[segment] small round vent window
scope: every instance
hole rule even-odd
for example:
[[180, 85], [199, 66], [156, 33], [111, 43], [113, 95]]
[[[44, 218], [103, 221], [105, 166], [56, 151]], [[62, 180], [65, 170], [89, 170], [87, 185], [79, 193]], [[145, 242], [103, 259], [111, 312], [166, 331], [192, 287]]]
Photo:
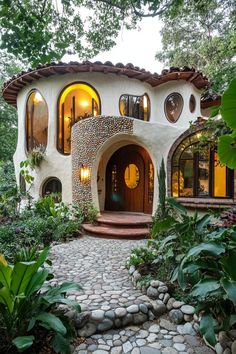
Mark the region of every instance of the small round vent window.
[[179, 118], [182, 112], [183, 106], [183, 100], [182, 96], [178, 93], [172, 93], [166, 98], [165, 103], [165, 113], [167, 118], [171, 123], [175, 123]]
[[191, 113], [193, 113], [195, 111], [196, 105], [196, 100], [193, 94], [191, 94], [189, 102], [189, 108]]

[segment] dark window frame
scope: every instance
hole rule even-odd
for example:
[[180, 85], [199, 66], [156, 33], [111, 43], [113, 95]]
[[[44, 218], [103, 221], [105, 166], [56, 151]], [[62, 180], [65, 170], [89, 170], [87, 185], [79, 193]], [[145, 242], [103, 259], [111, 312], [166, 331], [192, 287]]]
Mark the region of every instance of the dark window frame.
[[234, 174], [234, 170], [230, 169], [226, 167], [226, 197], [220, 196], [214, 196], [214, 184], [215, 180], [214, 171], [215, 155], [216, 149], [209, 149], [209, 175], [208, 179], [209, 189], [208, 187], [209, 193], [206, 195], [199, 195], [198, 191], [199, 175], [199, 151], [193, 152], [193, 195], [189, 196], [181, 195], [180, 192], [180, 162], [184, 160], [189, 160], [187, 159], [180, 159], [185, 150], [191, 146], [196, 145], [197, 141], [188, 145], [184, 148], [179, 156], [178, 160], [178, 164], [173, 164], [173, 160], [178, 149], [181, 145], [188, 137], [182, 140], [175, 150], [172, 156], [171, 163], [171, 196], [173, 196], [173, 169], [177, 169], [178, 175], [178, 198], [187, 198], [192, 199], [190, 198], [211, 199], [233, 199]]
[[[28, 93], [25, 106], [25, 143], [26, 151], [29, 152], [30, 152], [35, 148], [33, 142], [33, 135], [32, 120], [30, 123], [30, 127], [29, 126], [28, 107], [28, 102], [31, 95], [38, 92], [41, 96], [46, 107], [47, 111], [47, 130], [49, 126], [49, 114], [48, 105], [44, 97], [41, 93], [37, 88], [32, 88]], [[29, 145], [29, 128], [31, 127], [31, 142]], [[46, 151], [48, 143], [48, 130], [47, 132], [47, 142], [44, 151]]]
[[[84, 81], [74, 81], [63, 87], [63, 88], [60, 92], [57, 101], [57, 130], [56, 143], [57, 151], [61, 154], [66, 156], [70, 156], [71, 154], [71, 150], [70, 153], [65, 153], [64, 150], [63, 145], [61, 150], [59, 143], [60, 123], [59, 118], [60, 114], [60, 103], [61, 97], [63, 93], [67, 88], [76, 84], [82, 84], [87, 86], [91, 88], [96, 94], [98, 98], [99, 104], [99, 110], [98, 115], [100, 115], [102, 114], [102, 110], [101, 99], [99, 94], [97, 90], [90, 84]], [[64, 138], [64, 125], [63, 123], [62, 130], [62, 135]], [[62, 110], [64, 109], [64, 105], [63, 104]]]
[[[60, 179], [56, 177], [51, 177], [47, 178], [43, 183], [42, 188], [42, 195], [43, 199], [44, 197], [53, 193], [62, 193], [62, 189], [62, 184]], [[55, 182], [60, 183], [60, 188], [58, 189], [61, 189], [60, 191], [53, 191], [50, 193], [46, 193], [46, 188], [48, 184], [49, 183], [54, 181], [57, 181]]]
[[[175, 124], [180, 118], [182, 114], [184, 106], [184, 100], [182, 95], [178, 92], [174, 92], [170, 93], [165, 99], [164, 104], [164, 110], [166, 119], [172, 124]], [[181, 99], [182, 103], [181, 110], [178, 117], [175, 121], [171, 121], [168, 116], [166, 106], [167, 100], [173, 95], [178, 95]]]
[[[139, 120], [147, 122], [149, 122], [151, 114], [151, 103], [149, 95], [146, 92], [142, 95], [124, 94], [121, 95], [119, 99], [119, 111], [121, 116], [123, 116], [121, 112], [121, 100], [123, 96], [127, 96], [128, 98], [128, 105], [127, 103], [128, 109], [128, 115], [126, 116]], [[138, 98], [140, 99], [145, 96], [147, 97], [147, 120], [142, 119], [138, 117], [134, 117], [133, 115], [130, 115], [130, 97], [135, 97], [137, 100]]]

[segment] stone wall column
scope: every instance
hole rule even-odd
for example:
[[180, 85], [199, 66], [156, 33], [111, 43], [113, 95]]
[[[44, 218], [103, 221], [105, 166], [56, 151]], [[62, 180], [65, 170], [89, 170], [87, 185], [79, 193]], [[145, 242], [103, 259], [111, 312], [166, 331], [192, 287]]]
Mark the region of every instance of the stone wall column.
[[72, 127], [72, 198], [73, 202], [82, 206], [92, 201], [91, 180], [86, 183], [81, 183], [79, 176], [79, 171], [82, 164], [92, 170], [93, 165], [97, 156], [99, 150], [106, 140], [119, 133], [124, 133], [129, 135], [133, 135], [133, 119], [125, 117], [98, 116], [85, 119], [78, 122]]

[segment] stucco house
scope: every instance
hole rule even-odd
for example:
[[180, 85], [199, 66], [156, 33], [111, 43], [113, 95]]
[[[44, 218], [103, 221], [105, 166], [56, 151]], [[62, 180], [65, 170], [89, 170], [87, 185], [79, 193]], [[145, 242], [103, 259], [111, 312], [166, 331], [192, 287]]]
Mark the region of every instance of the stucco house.
[[[234, 205], [236, 200], [236, 191], [234, 185], [234, 172], [219, 164], [216, 151], [207, 149], [200, 153], [194, 147], [200, 136], [202, 128], [201, 120], [209, 114], [209, 107], [217, 103], [213, 100], [201, 100], [202, 90], [208, 86], [208, 80], [199, 72], [191, 68], [172, 68], [163, 71], [159, 76], [129, 64], [128, 65], [85, 61], [87, 62], [53, 63], [19, 74], [4, 84], [3, 95], [6, 101], [18, 109], [18, 140], [14, 161], [17, 180], [20, 185], [20, 162], [27, 158], [27, 153], [40, 146], [45, 152], [45, 158], [41, 165], [33, 172], [35, 179], [30, 192], [35, 199], [51, 192], [62, 192], [62, 201], [70, 203], [80, 203], [93, 202], [100, 212], [105, 210], [135, 212], [150, 214], [154, 213], [158, 196], [158, 185], [157, 172], [163, 156], [166, 165], [168, 194], [177, 198], [187, 206], [203, 208], [223, 207]], [[189, 129], [190, 122], [194, 122], [194, 129]]]

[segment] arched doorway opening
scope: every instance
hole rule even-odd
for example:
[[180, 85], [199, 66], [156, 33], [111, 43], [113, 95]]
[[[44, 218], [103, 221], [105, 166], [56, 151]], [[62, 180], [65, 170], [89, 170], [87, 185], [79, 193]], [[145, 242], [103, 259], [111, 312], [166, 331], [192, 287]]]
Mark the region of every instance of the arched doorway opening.
[[147, 151], [143, 147], [133, 144], [131, 145], [127, 145], [117, 150], [111, 157], [107, 165], [106, 172], [106, 192], [105, 209], [112, 211], [124, 211], [133, 212], [152, 213], [154, 184], [154, 168], [150, 157]]

